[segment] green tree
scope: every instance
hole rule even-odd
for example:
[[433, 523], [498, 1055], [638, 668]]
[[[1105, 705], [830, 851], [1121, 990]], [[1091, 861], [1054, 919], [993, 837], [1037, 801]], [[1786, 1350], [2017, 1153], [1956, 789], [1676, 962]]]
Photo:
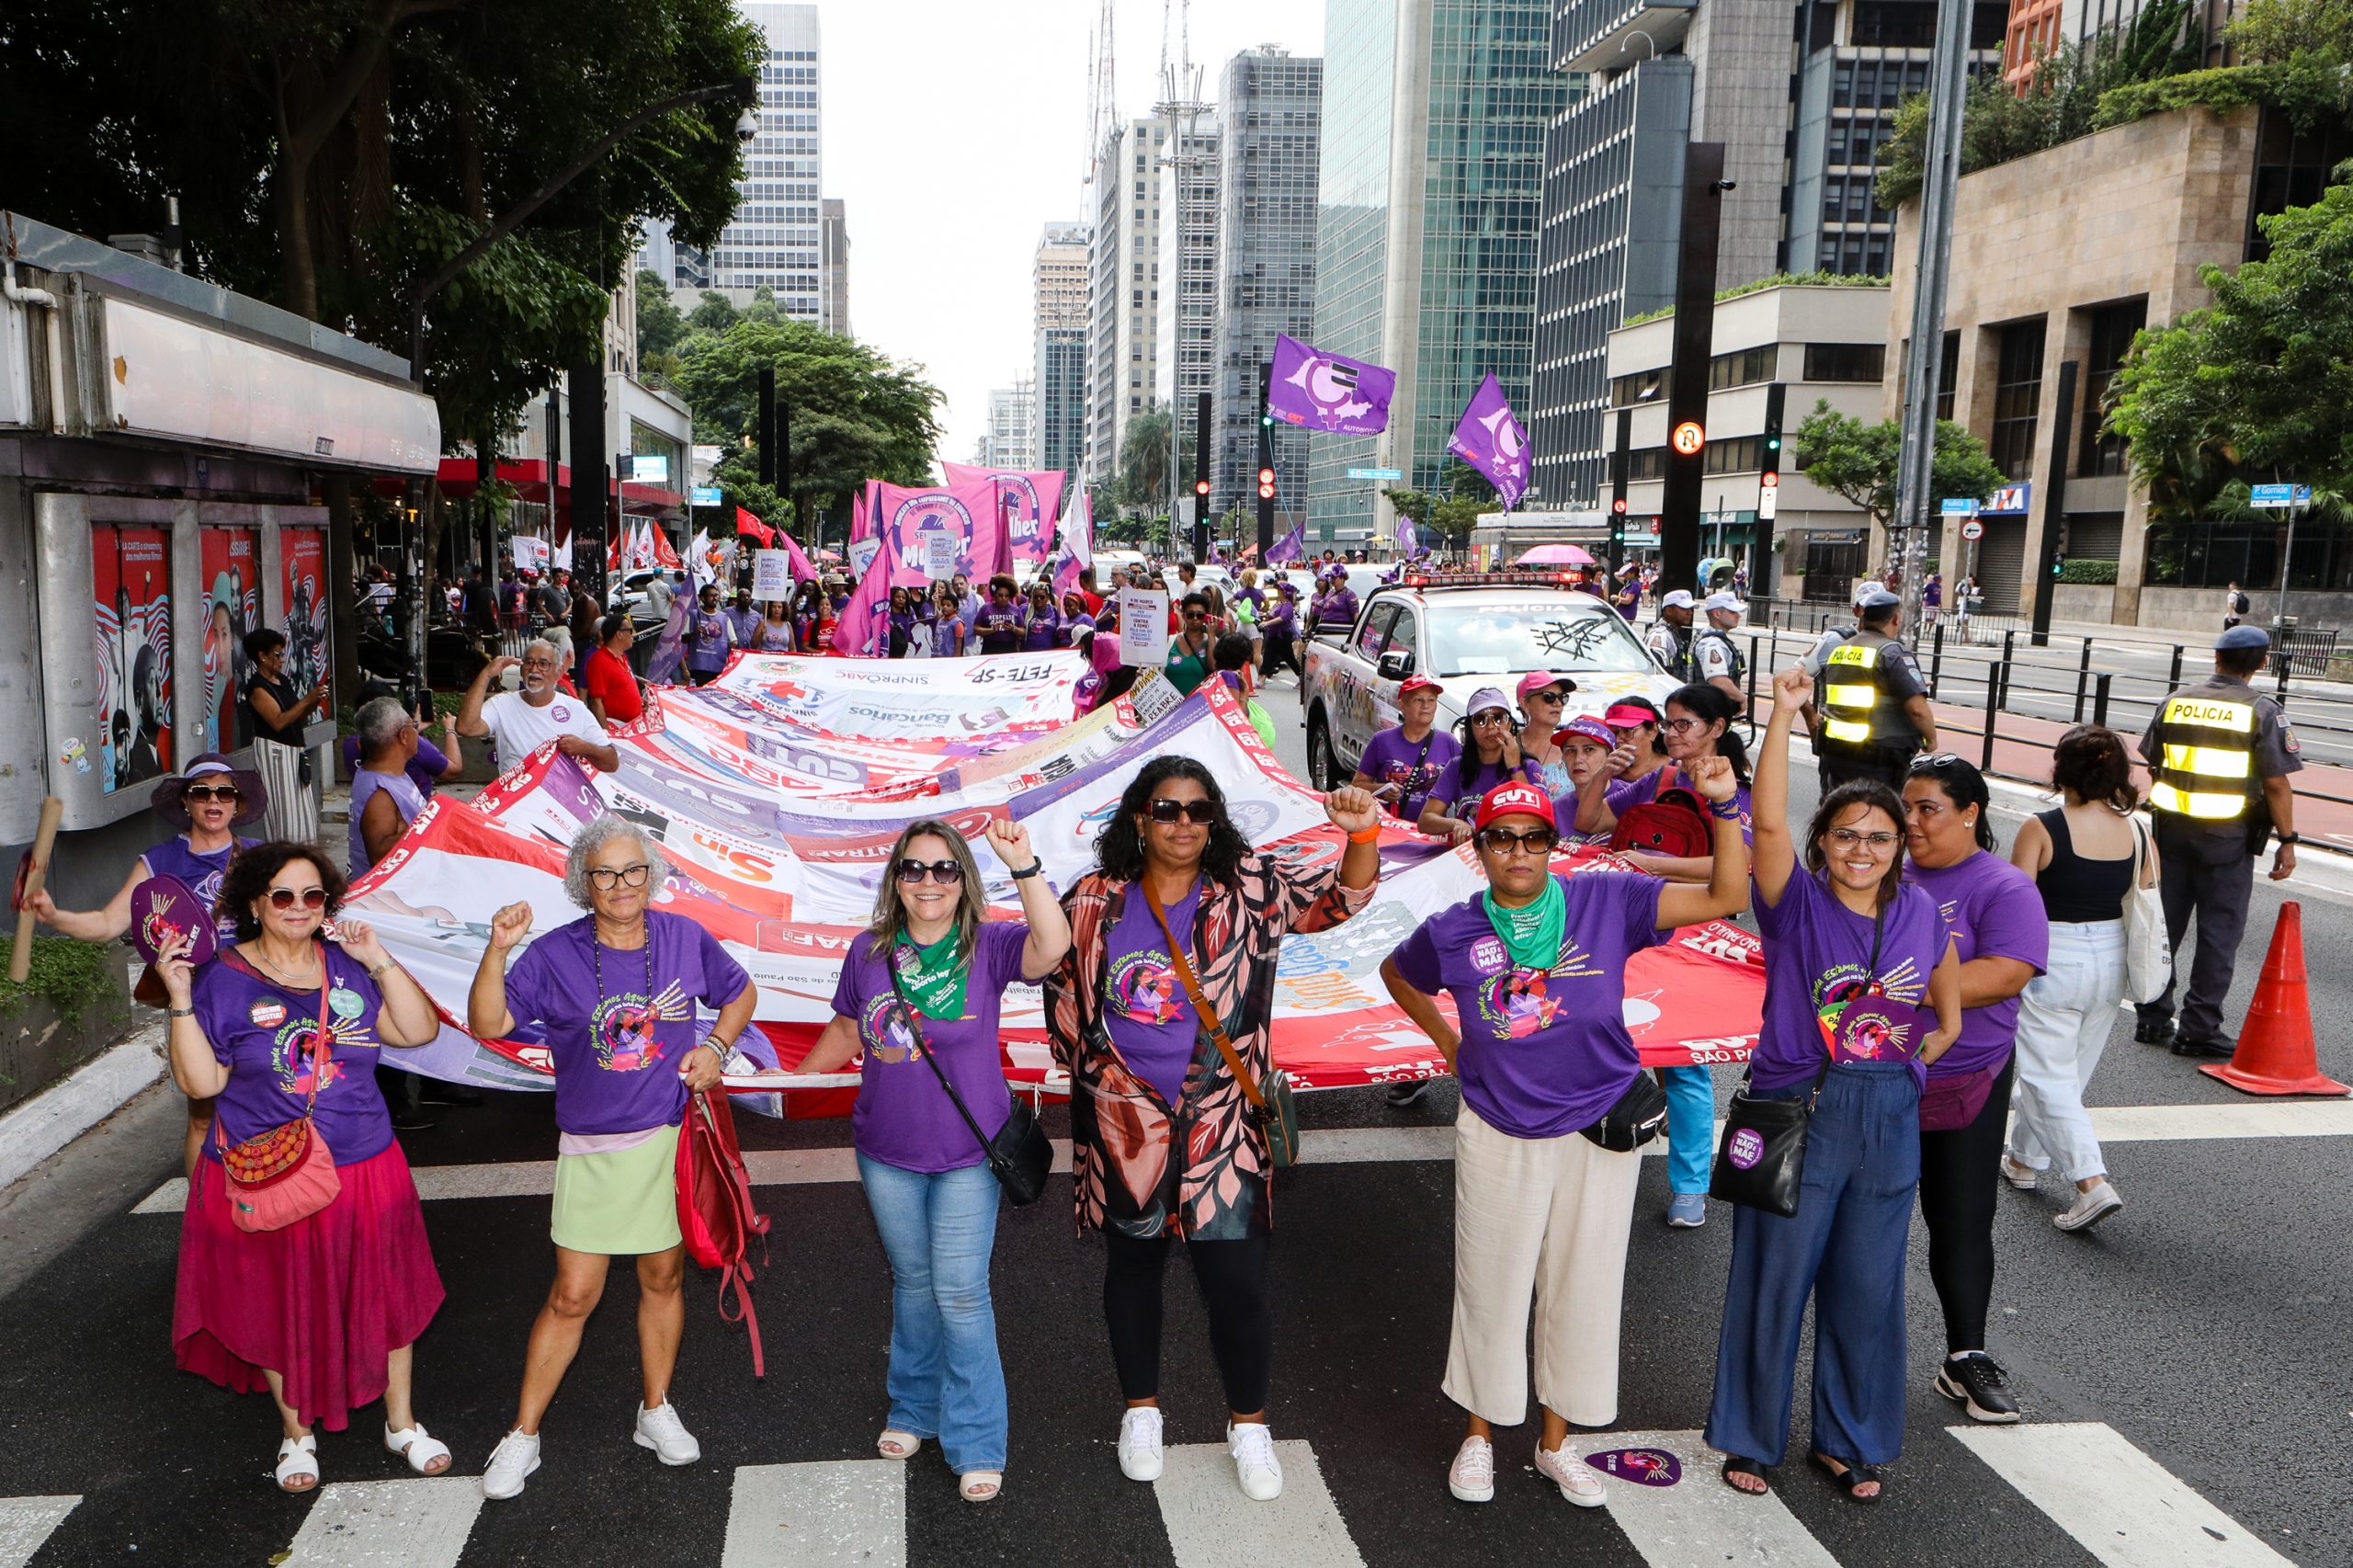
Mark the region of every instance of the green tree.
[[642, 361], [657, 356], [673, 356], [688, 331], [686, 317], [673, 301], [668, 288], [657, 273], [641, 267], [636, 276], [636, 329], [640, 357]]
[[2243, 61], [2254, 63], [2285, 63], [2300, 53], [2308, 53], [2328, 65], [2342, 65], [2353, 61], [2353, 8], [2340, 0], [2249, 0], [2225, 29], [2225, 38]]
[[737, 312], [733, 304], [723, 294], [706, 289], [700, 291], [699, 304], [687, 319], [696, 331], [713, 334], [722, 334], [733, 325], [737, 318]]
[[[1870, 424], [1834, 410], [1826, 400], [1821, 400], [1797, 428], [1794, 440], [1797, 467], [1813, 482], [1869, 513], [1884, 527], [1894, 511], [1902, 429], [1894, 419]], [[1955, 422], [1938, 421], [1928, 504], [1932, 515], [1945, 497], [1984, 499], [2007, 481], [1972, 432]]]
[[1122, 440], [1112, 495], [1116, 504], [1131, 507], [1165, 506], [1167, 494], [1170, 426], [1169, 412], [1154, 401], [1129, 420]]

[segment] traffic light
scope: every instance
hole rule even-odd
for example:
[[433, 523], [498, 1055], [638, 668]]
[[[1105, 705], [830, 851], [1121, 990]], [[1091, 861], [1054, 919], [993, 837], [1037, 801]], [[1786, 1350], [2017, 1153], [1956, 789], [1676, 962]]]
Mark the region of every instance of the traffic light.
[[1275, 495], [1275, 471], [1270, 467], [1262, 467], [1257, 471], [1258, 496], [1263, 500], [1271, 500]]
[[1628, 504], [1625, 496], [1618, 496], [1613, 498], [1611, 505], [1611, 511], [1618, 517], [1622, 518], [1628, 509]]
[[1210, 493], [1210, 482], [1206, 479], [1196, 479], [1194, 485], [1195, 494], [1205, 498]]
[[2059, 579], [2063, 577], [2065, 564], [2065, 556], [2054, 554], [2052, 558], [2052, 574], [2054, 579]]

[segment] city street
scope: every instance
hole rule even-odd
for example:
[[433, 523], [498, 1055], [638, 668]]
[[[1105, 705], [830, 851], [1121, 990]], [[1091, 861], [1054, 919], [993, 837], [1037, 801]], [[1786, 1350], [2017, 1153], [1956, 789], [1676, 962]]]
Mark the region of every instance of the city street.
[[[475, 1477], [510, 1417], [526, 1330], [548, 1282], [549, 1100], [502, 1095], [405, 1137], [449, 1301], [417, 1348], [417, 1410], [458, 1456], [449, 1478], [420, 1481], [378, 1445], [372, 1407], [320, 1442], [324, 1489], [314, 1498], [279, 1496], [267, 1478], [275, 1433], [267, 1405], [173, 1370], [168, 1339], [178, 1217], [176, 1095], [162, 1086], [8, 1194], [1, 1207], [0, 1563], [230, 1565], [726, 1564], [728, 1568], [978, 1563], [1394, 1565], [1562, 1560], [1608, 1565], [2006, 1563], [2338, 1567], [2353, 1560], [2353, 1442], [2343, 1369], [2353, 1358], [2343, 1172], [2353, 1112], [2345, 1101], [2261, 1103], [2222, 1087], [2165, 1051], [2132, 1044], [2123, 1019], [2090, 1095], [2126, 1210], [2088, 1235], [2054, 1232], [2058, 1190], [2001, 1193], [1993, 1344], [2028, 1412], [2023, 1426], [1972, 1429], [1927, 1387], [1942, 1336], [1915, 1224], [1907, 1324], [1914, 1367], [1904, 1452], [1880, 1506], [1859, 1510], [1802, 1463], [1804, 1413], [1771, 1501], [1735, 1498], [1699, 1448], [1732, 1223], [1722, 1204], [1698, 1233], [1666, 1230], [1664, 1160], [1645, 1160], [1627, 1281], [1620, 1421], [1574, 1438], [1585, 1452], [1643, 1446], [1679, 1455], [1686, 1479], [1665, 1489], [1613, 1482], [1608, 1509], [1574, 1511], [1526, 1468], [1533, 1425], [1501, 1434], [1498, 1497], [1483, 1507], [1452, 1502], [1443, 1484], [1461, 1415], [1439, 1393], [1450, 1302], [1450, 1083], [1394, 1111], [1371, 1089], [1306, 1096], [1307, 1161], [1278, 1182], [1276, 1428], [1289, 1480], [1278, 1505], [1247, 1504], [1233, 1483], [1199, 1307], [1178, 1263], [1169, 1278], [1166, 1385], [1171, 1462], [1154, 1487], [1122, 1480], [1112, 1453], [1120, 1409], [1097, 1308], [1102, 1248], [1072, 1237], [1067, 1181], [1001, 1220], [993, 1277], [1013, 1409], [1006, 1495], [986, 1508], [961, 1504], [934, 1449], [902, 1465], [875, 1458], [888, 1320], [887, 1270], [846, 1153], [847, 1122], [740, 1120], [775, 1240], [757, 1298], [768, 1376], [754, 1382], [743, 1331], [718, 1322], [710, 1278], [689, 1278], [688, 1338], [673, 1396], [704, 1451], [696, 1467], [666, 1471], [629, 1441], [635, 1286], [618, 1270], [546, 1426], [545, 1464], [518, 1500], [484, 1504]], [[2353, 944], [2353, 914], [2338, 897], [2260, 882], [2230, 1020], [2243, 1008], [2282, 895], [2302, 900], [2323, 1071], [2353, 1076], [2353, 977], [2327, 958]], [[1266, 696], [1291, 769], [1304, 766], [1289, 680]]]

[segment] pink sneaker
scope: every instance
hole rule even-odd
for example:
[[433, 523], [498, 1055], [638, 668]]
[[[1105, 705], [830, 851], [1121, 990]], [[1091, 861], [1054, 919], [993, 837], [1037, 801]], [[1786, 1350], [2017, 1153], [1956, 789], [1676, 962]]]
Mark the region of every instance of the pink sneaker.
[[1602, 1506], [1607, 1501], [1606, 1488], [1598, 1474], [1565, 1449], [1548, 1450], [1540, 1446], [1535, 1452], [1534, 1464], [1540, 1473], [1555, 1483], [1565, 1499], [1574, 1506], [1589, 1508]]
[[1469, 1435], [1464, 1439], [1449, 1468], [1447, 1480], [1449, 1491], [1457, 1500], [1472, 1503], [1484, 1503], [1492, 1500], [1495, 1494], [1495, 1460], [1492, 1446], [1487, 1438]]

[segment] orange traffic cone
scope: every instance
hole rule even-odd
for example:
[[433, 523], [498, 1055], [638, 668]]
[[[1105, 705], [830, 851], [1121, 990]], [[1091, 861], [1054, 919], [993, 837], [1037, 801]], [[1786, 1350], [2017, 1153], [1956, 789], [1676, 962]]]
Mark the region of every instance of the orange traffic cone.
[[2317, 1068], [2315, 1040], [2309, 1006], [2301, 924], [2301, 903], [2290, 900], [2282, 906], [2254, 999], [2245, 1018], [2234, 1055], [2229, 1063], [2200, 1066], [2201, 1072], [2248, 1094], [2347, 1096], [2352, 1089], [2322, 1074]]

